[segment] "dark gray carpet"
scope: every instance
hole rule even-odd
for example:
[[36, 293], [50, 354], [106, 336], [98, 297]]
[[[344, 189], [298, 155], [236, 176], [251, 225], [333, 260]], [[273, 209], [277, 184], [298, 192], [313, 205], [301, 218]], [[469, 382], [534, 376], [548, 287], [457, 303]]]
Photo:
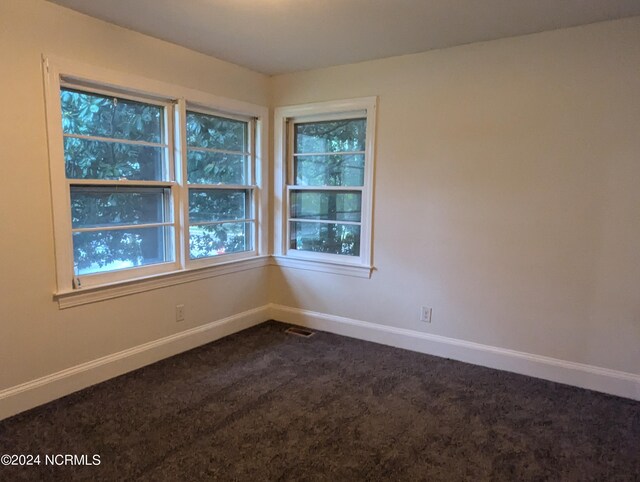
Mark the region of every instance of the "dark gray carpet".
[[283, 333], [287, 325], [270, 322], [109, 381], [0, 422], [0, 453], [29, 454], [100, 454], [100, 466], [0, 467], [0, 481], [30, 480], [209, 480], [428, 481], [490, 480], [640, 481], [640, 403], [513, 374], [322, 333], [306, 339]]

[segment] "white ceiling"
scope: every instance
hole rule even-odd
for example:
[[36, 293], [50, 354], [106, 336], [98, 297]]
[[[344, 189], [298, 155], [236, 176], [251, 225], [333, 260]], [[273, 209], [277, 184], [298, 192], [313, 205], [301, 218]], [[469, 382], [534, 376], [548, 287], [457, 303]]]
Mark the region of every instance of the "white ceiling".
[[640, 0], [49, 0], [92, 16], [232, 62], [266, 74], [273, 74], [317, 68], [417, 52], [463, 44], [531, 33], [618, 18], [640, 15]]

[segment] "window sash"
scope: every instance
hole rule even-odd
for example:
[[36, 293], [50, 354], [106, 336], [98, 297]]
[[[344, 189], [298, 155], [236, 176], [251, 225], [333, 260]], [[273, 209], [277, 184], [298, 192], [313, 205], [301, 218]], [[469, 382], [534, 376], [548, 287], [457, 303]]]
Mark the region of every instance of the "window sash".
[[[108, 89], [89, 82], [75, 81], [62, 77], [58, 81], [58, 85], [56, 91], [58, 111], [62, 122], [62, 103], [59, 96], [63, 90], [124, 100], [151, 106], [162, 109], [162, 115], [160, 129], [160, 142], [153, 142], [122, 138], [96, 135], [87, 135], [72, 133], [65, 133], [63, 128], [61, 129], [63, 142], [67, 139], [77, 139], [102, 143], [111, 143], [117, 145], [148, 147], [160, 149], [162, 153], [161, 178], [153, 181], [175, 181], [175, 164], [173, 144], [174, 134], [174, 109], [175, 103], [166, 99], [159, 99], [152, 96], [132, 94], [117, 88]], [[63, 148], [63, 152], [66, 166], [66, 148]], [[66, 178], [77, 180], [90, 178]], [[108, 179], [108, 181], [115, 181], [121, 179]]]
[[[187, 145], [185, 123], [182, 153], [184, 153], [183, 174], [185, 182], [188, 178], [188, 169], [186, 157], [190, 151], [238, 155], [244, 156], [246, 160], [244, 168], [244, 184], [222, 183], [218, 184], [200, 183], [186, 183], [183, 202], [185, 203], [186, 219], [184, 234], [185, 258], [187, 265], [198, 267], [215, 259], [233, 259], [257, 255], [259, 242], [257, 224], [258, 198], [260, 188], [257, 184], [256, 140], [256, 119], [248, 116], [234, 115], [197, 105], [185, 104], [182, 109], [184, 120], [189, 113], [202, 114], [246, 123], [246, 150], [231, 150]], [[212, 191], [239, 190], [247, 192], [248, 206], [244, 209], [251, 214], [242, 220], [225, 220], [201, 222], [192, 222], [190, 214], [190, 194], [192, 190], [208, 190]], [[243, 222], [252, 227], [245, 235], [246, 250], [200, 257], [191, 257], [191, 227], [210, 225], [219, 225]]]
[[[304, 185], [296, 184], [296, 178], [297, 158], [321, 156], [364, 155], [364, 165], [365, 173], [367, 168], [367, 150], [357, 151], [308, 152], [302, 153], [296, 152], [296, 125], [336, 120], [349, 120], [359, 118], [363, 118], [362, 115], [356, 116], [352, 113], [338, 114], [334, 116], [330, 114], [308, 118], [303, 120], [291, 119], [287, 120], [286, 139], [287, 144], [286, 157], [285, 213], [284, 240], [285, 252], [294, 254], [300, 257], [314, 259], [323, 259], [335, 262], [349, 261], [362, 258], [362, 246], [363, 236], [362, 227], [365, 214], [364, 197], [366, 190], [366, 185], [353, 186], [349, 185], [332, 186], [328, 185]], [[328, 220], [320, 219], [298, 218], [292, 216], [291, 193], [295, 191], [324, 192], [361, 192], [361, 221]], [[297, 249], [291, 247], [292, 223], [312, 223], [359, 226], [359, 251], [357, 256]], [[369, 119], [365, 114], [364, 118], [368, 126]], [[366, 147], [368, 139], [364, 139]], [[363, 183], [366, 184], [366, 175]]]
[[[150, 192], [162, 189], [162, 221], [143, 223], [106, 223], [100, 226], [76, 227], [70, 226], [69, 236], [72, 246], [71, 259], [73, 263], [74, 287], [97, 284], [131, 278], [169, 269], [175, 269], [178, 258], [178, 232], [175, 196], [175, 161], [173, 153], [173, 103], [166, 101], [161, 102], [151, 101], [142, 96], [124, 95], [120, 92], [111, 92], [105, 89], [97, 89], [93, 87], [77, 86], [66, 82], [60, 84], [56, 94], [59, 98], [63, 89], [70, 89], [91, 95], [96, 94], [110, 98], [124, 99], [161, 108], [160, 142], [153, 142], [107, 136], [66, 133], [61, 129], [61, 141], [71, 138], [108, 143], [113, 145], [153, 147], [161, 149], [161, 180], [102, 179], [86, 177], [78, 178], [66, 177], [67, 150], [63, 147], [63, 159], [67, 188], [67, 208], [71, 214], [71, 195], [74, 189], [92, 186], [105, 189], [106, 194], [110, 188], [115, 192]], [[125, 233], [143, 233], [154, 228], [162, 229], [157, 240], [163, 252], [157, 262], [145, 263], [141, 265], [110, 270], [101, 270], [79, 274], [77, 263], [74, 239], [84, 233], [118, 231]], [[63, 118], [61, 100], [59, 114]], [[100, 262], [98, 255], [95, 262]]]
[[[176, 244], [178, 240], [176, 233], [178, 228], [175, 218], [174, 200], [171, 192], [173, 187], [164, 183], [150, 182], [151, 186], [147, 185], [141, 186], [134, 182], [128, 182], [124, 187], [122, 182], [102, 182], [98, 187], [105, 188], [112, 188], [114, 193], [120, 192], [137, 193], [151, 192], [162, 193], [161, 204], [158, 208], [162, 210], [161, 217], [164, 221], [139, 223], [111, 223], [102, 225], [71, 228], [71, 236], [73, 240], [76, 235], [84, 233], [95, 233], [112, 231], [133, 232], [140, 232], [153, 228], [163, 228], [160, 239], [164, 253], [158, 261], [130, 267], [126, 267], [109, 270], [99, 270], [80, 274], [76, 265], [77, 261], [75, 257], [75, 243], [73, 252], [74, 274], [74, 283], [79, 287], [88, 281], [95, 282], [105, 279], [120, 278], [124, 272], [125, 276], [138, 271], [142, 274], [150, 273], [158, 269], [167, 269], [163, 266], [173, 266], [176, 262], [177, 253]], [[82, 183], [69, 182], [69, 194], [75, 188], [85, 188], [92, 185], [92, 180], [86, 180]], [[110, 191], [105, 189], [105, 195]]]
[[[257, 223], [256, 216], [256, 202], [255, 200], [257, 187], [253, 186], [239, 185], [196, 185], [190, 184], [188, 188], [188, 204], [187, 209], [188, 221], [186, 230], [188, 234], [187, 255], [191, 262], [223, 257], [235, 255], [242, 253], [257, 253], [257, 231], [255, 227]], [[191, 235], [191, 227], [222, 225], [227, 224], [243, 224], [252, 226], [248, 233], [245, 230], [244, 241], [246, 249], [237, 251], [219, 253], [215, 255], [192, 257]], [[237, 191], [241, 191], [245, 192], [245, 196], [244, 217], [240, 219], [221, 219], [201, 221], [191, 221], [191, 198], [190, 193], [195, 190], [200, 191], [222, 192]]]
[[[307, 117], [295, 118], [286, 118], [285, 140], [286, 142], [285, 154], [286, 176], [285, 185], [300, 188], [306, 187], [296, 183], [296, 159], [305, 157], [337, 155], [337, 156], [348, 155], [364, 155], [364, 168], [366, 173], [369, 158], [367, 148], [369, 144], [371, 130], [370, 129], [370, 120], [366, 110], [365, 111], [328, 113], [312, 115]], [[367, 128], [364, 151], [344, 151], [309, 153], [300, 153], [296, 151], [296, 133], [295, 128], [297, 124], [309, 124], [309, 123], [358, 119], [363, 118], [366, 120]], [[348, 187], [342, 186], [315, 185], [309, 187], [314, 187], [318, 189]], [[368, 183], [365, 174], [363, 184]], [[358, 187], [362, 188], [365, 186], [349, 186], [354, 188]]]
[[[97, 83], [75, 80], [61, 75], [59, 79], [55, 95], [58, 97], [63, 89], [122, 99], [162, 108], [163, 110], [162, 129], [161, 133], [163, 142], [149, 142], [112, 137], [75, 134], [65, 133], [61, 128], [62, 138], [74, 138], [104, 142], [161, 148], [164, 150], [163, 177], [160, 181], [176, 181], [174, 149], [175, 125], [175, 108], [176, 102], [170, 100], [149, 95], [131, 93], [125, 88], [111, 88], [104, 87]], [[58, 115], [62, 116], [62, 106], [58, 101]]]

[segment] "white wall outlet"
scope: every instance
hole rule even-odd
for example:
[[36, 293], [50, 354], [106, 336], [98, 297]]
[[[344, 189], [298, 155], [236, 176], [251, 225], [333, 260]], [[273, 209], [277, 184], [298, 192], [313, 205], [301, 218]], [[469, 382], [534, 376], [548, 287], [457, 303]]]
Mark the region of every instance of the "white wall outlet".
[[178, 304], [180, 305], [176, 305], [176, 322], [179, 322], [184, 320], [184, 304]]
[[432, 308], [424, 306], [422, 306], [420, 312], [420, 321], [422, 322], [431, 323], [432, 317]]

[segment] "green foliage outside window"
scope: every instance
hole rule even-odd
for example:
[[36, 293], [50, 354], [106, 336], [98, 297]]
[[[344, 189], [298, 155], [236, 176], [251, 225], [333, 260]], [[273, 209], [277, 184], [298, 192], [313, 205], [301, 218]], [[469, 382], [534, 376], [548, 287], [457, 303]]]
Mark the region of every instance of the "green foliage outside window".
[[[169, 181], [169, 163], [164, 121], [164, 107], [132, 100], [63, 88], [60, 93], [66, 174], [68, 179], [111, 181]], [[75, 229], [91, 229], [73, 233], [73, 246], [75, 270], [77, 275], [145, 265], [173, 260], [173, 227], [135, 227], [151, 223], [172, 222], [171, 198], [168, 190], [145, 186], [123, 187], [115, 183], [91, 188], [79, 185], [71, 187], [71, 221]], [[247, 123], [190, 113], [186, 124], [188, 145], [230, 152], [210, 152], [190, 150], [187, 162], [189, 183], [245, 184], [247, 180]], [[246, 234], [252, 228], [242, 223], [226, 224], [191, 227], [192, 258], [246, 250]], [[233, 219], [238, 206], [237, 196], [191, 196], [189, 212], [203, 220]], [[122, 229], [94, 229], [122, 225]], [[204, 219], [213, 212], [217, 219]]]
[[[187, 116], [187, 163], [188, 181], [190, 185], [189, 196], [189, 223], [200, 223], [195, 226], [190, 226], [190, 257], [194, 259], [251, 250], [251, 223], [233, 222], [252, 218], [250, 191], [242, 189], [217, 189], [212, 186], [225, 185], [234, 185], [239, 186], [248, 184], [249, 176], [249, 157], [248, 153], [249, 127], [247, 122], [201, 113], [188, 111]], [[197, 189], [198, 185], [210, 186]]]
[[300, 250], [354, 256], [360, 255], [360, 226], [352, 224], [340, 224], [339, 221], [347, 221], [360, 222], [361, 193], [354, 191], [322, 191], [321, 186], [340, 187], [364, 186], [364, 174], [366, 131], [366, 119], [347, 119], [321, 122], [297, 123], [294, 127], [294, 183], [299, 186], [318, 186], [319, 191], [303, 192], [291, 192], [291, 218], [310, 220], [313, 219], [334, 220], [338, 223], [290, 222], [290, 248]]

